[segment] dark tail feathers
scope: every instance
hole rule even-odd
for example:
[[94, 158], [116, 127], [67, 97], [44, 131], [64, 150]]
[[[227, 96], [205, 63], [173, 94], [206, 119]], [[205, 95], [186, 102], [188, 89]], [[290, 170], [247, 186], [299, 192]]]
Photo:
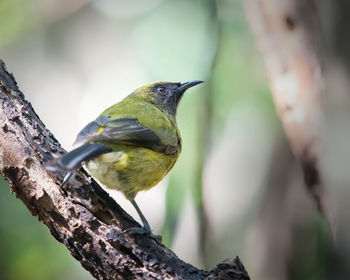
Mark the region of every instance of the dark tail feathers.
[[75, 170], [81, 166], [82, 162], [102, 154], [107, 153], [112, 151], [108, 148], [101, 144], [91, 144], [87, 143], [65, 154], [61, 157], [48, 162], [45, 165], [45, 169], [53, 172], [66, 171], [66, 172]]

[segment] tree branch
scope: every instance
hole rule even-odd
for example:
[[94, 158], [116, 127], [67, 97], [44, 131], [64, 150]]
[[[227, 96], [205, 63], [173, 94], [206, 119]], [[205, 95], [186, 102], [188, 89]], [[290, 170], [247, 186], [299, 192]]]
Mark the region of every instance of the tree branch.
[[258, 0], [245, 0], [247, 15], [259, 49], [263, 57], [275, 103], [276, 108], [294, 153], [301, 163], [304, 173], [304, 178], [307, 188], [314, 198], [320, 211], [324, 214], [330, 225], [334, 236], [336, 229], [336, 222], [334, 210], [330, 204], [329, 191], [325, 188], [320, 170], [320, 139], [322, 134], [323, 112], [322, 98], [324, 94], [324, 81], [321, 71], [321, 51], [319, 47], [320, 35], [320, 27], [317, 21], [317, 14], [313, 0], [289, 0], [285, 1], [273, 0], [262, 1]]
[[42, 164], [56, 156], [65, 152], [55, 138], [46, 128], [34, 111], [30, 103], [25, 100], [23, 95], [19, 90], [13, 76], [7, 72], [4, 62], [0, 61], [0, 173], [11, 183], [11, 189], [24, 203], [33, 215], [37, 216], [50, 230], [52, 235], [66, 246], [74, 257], [97, 279], [250, 279], [238, 257], [234, 259], [221, 262], [211, 271], [200, 270], [180, 259], [162, 244], [151, 238], [144, 235], [138, 235], [120, 234], [124, 230], [133, 226], [139, 226], [95, 181], [90, 178], [81, 169], [63, 188], [61, 185], [63, 174], [55, 176], [44, 169]]

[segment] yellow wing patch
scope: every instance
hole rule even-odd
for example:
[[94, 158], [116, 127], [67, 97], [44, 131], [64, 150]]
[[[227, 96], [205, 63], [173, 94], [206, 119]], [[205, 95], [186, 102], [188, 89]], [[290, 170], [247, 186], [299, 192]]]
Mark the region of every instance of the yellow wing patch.
[[95, 135], [99, 135], [103, 130], [105, 127], [104, 126], [100, 126], [98, 130], [96, 131]]

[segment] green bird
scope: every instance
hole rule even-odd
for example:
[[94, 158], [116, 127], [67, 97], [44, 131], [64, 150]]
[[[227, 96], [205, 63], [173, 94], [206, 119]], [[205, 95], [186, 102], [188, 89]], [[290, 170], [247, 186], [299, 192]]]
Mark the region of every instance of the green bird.
[[183, 83], [155, 82], [141, 87], [137, 89], [121, 101], [108, 108], [93, 121], [89, 123], [80, 131], [75, 142], [77, 148], [46, 164], [46, 169], [53, 172], [67, 172], [63, 185], [75, 170], [84, 165], [89, 174], [108, 188], [121, 191], [135, 208], [143, 224], [143, 229], [133, 231], [140, 233], [152, 233], [151, 228], [135, 201], [135, 197], [139, 191], [147, 190], [159, 183], [175, 164], [181, 151], [182, 142], [179, 129], [176, 122], [176, 113], [179, 102], [187, 89], [203, 82], [198, 80]]

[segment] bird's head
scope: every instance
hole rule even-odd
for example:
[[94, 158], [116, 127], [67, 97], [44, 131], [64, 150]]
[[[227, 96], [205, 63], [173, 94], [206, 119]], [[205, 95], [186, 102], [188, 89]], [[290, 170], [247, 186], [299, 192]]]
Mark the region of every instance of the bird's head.
[[172, 115], [175, 116], [178, 105], [185, 91], [190, 88], [203, 82], [199, 80], [195, 80], [182, 83], [175, 83], [158, 81], [141, 87], [134, 91], [132, 94], [133, 97], [139, 97], [143, 99], [148, 102], [150, 102], [156, 106], [163, 111]]

